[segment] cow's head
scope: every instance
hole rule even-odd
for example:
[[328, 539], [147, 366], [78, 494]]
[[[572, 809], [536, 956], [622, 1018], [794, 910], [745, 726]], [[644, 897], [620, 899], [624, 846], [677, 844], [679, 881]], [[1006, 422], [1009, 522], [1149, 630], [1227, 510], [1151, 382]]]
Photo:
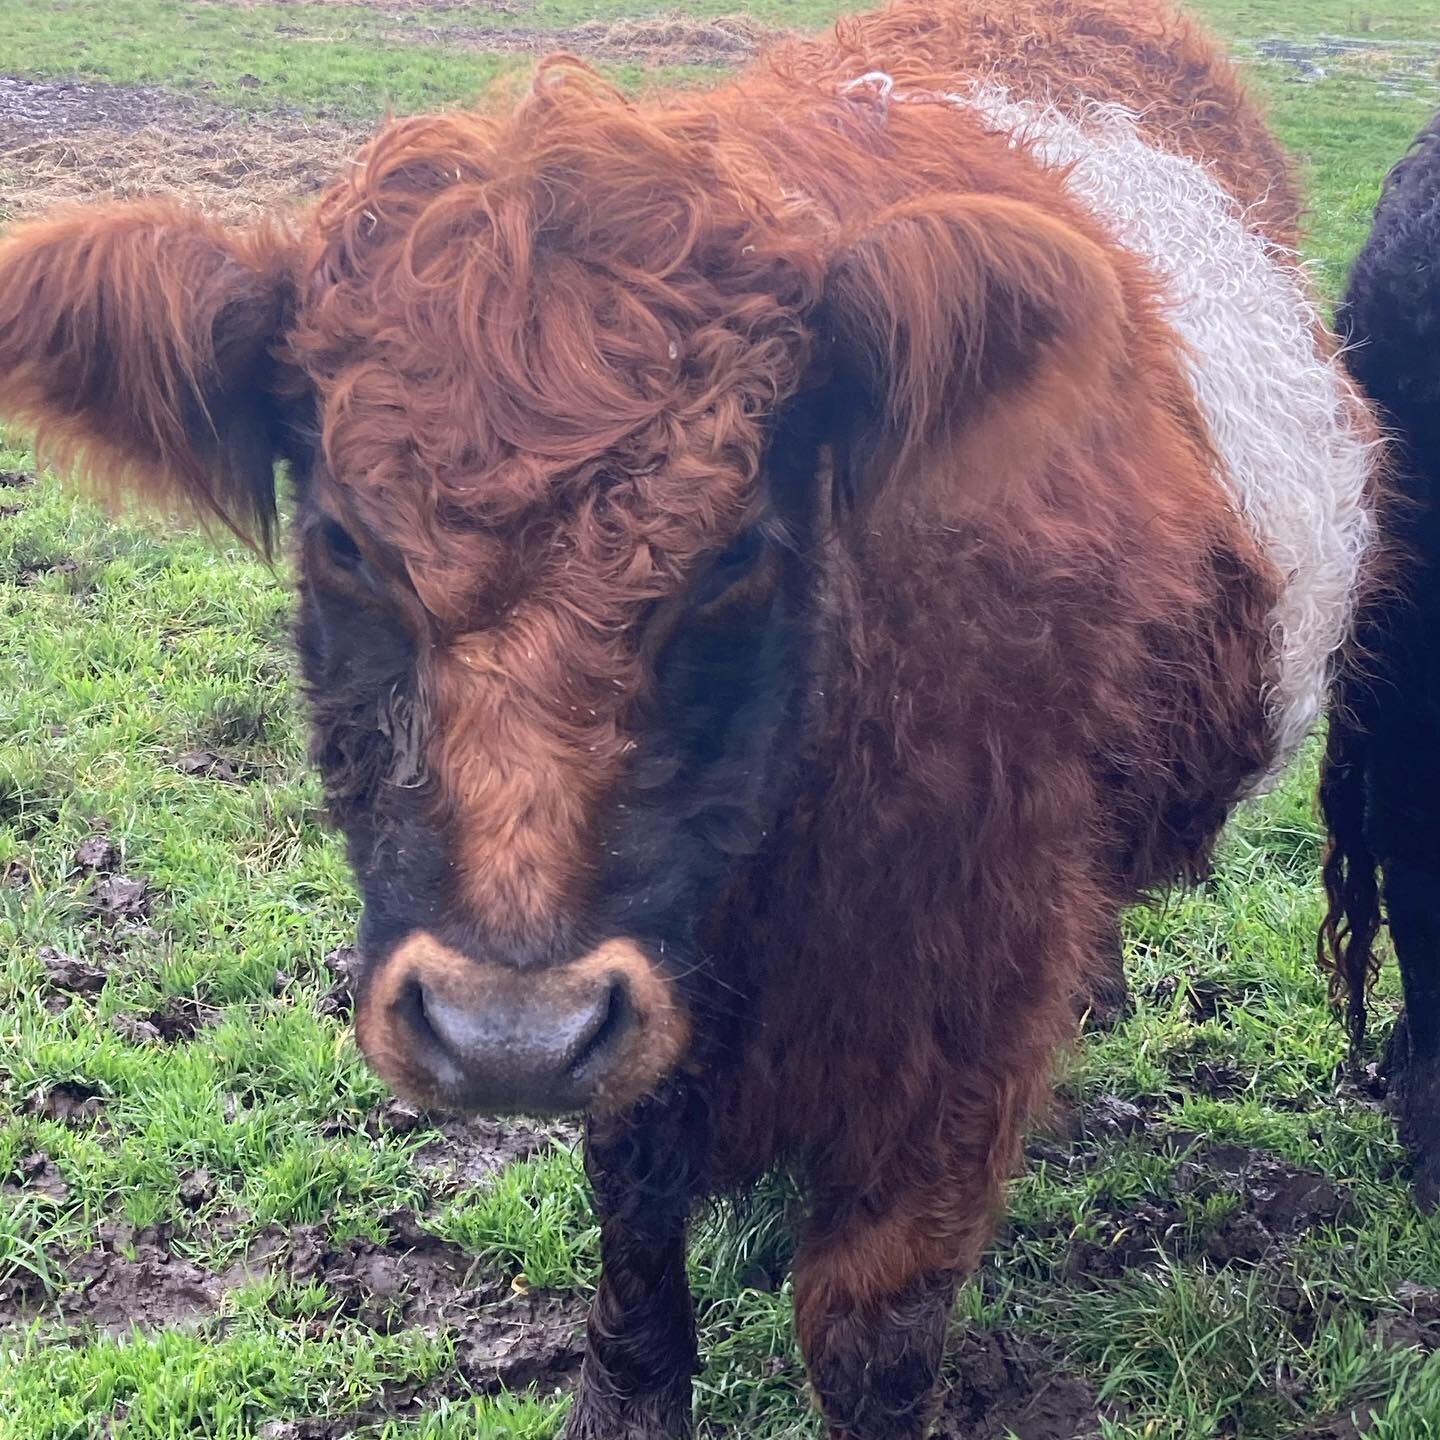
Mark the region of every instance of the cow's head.
[[[314, 753], [364, 897], [356, 1034], [374, 1066], [402, 1092], [455, 1107], [545, 1109], [627, 1105], [695, 1056], [698, 1033], [730, 997], [704, 956], [702, 929], [737, 870], [763, 853], [814, 704], [824, 639], [837, 597], [835, 538], [900, 466], [917, 475], [938, 455], [972, 475], [1044, 433], [1045, 416], [1080, 407], [1122, 343], [1117, 278], [1101, 248], [1028, 204], [991, 196], [929, 196], [892, 207], [850, 231], [780, 184], [759, 157], [697, 108], [638, 111], [587, 77], [550, 72], [511, 116], [403, 120], [389, 127], [301, 227], [233, 231], [162, 202], [90, 207], [21, 229], [0, 246], [0, 415], [32, 425], [50, 456], [116, 490], [200, 509], [265, 546], [276, 523], [275, 461], [284, 460], [293, 488], [300, 596], [299, 644], [312, 707]], [[1021, 445], [968, 444], [1008, 422]], [[838, 102], [829, 133], [860, 122]]]

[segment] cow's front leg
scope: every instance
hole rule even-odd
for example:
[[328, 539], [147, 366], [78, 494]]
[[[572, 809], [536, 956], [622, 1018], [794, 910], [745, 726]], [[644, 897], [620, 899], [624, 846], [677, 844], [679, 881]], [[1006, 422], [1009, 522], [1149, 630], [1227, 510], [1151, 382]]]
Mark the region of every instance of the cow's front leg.
[[692, 1300], [685, 1271], [685, 1241], [698, 1155], [703, 1144], [703, 1116], [690, 1094], [679, 1089], [619, 1119], [590, 1120], [586, 1127], [585, 1163], [601, 1228], [602, 1273], [587, 1323], [587, 1347], [580, 1384], [565, 1431], [566, 1440], [684, 1440], [692, 1430], [692, 1384], [697, 1354]]
[[834, 1440], [916, 1440], [928, 1433], [956, 1281], [951, 1273], [913, 1274], [886, 1294], [875, 1296], [846, 1295], [844, 1285], [829, 1281], [826, 1301], [797, 1294], [797, 1324], [812, 1386]]
[[928, 1433], [957, 1278], [973, 1266], [990, 1227], [994, 1187], [988, 1173], [956, 1174], [952, 1171], [940, 1187], [897, 1188], [884, 1195], [832, 1195], [820, 1202], [794, 1261], [796, 1326], [813, 1388], [833, 1440], [916, 1440]]
[[1002, 1204], [1004, 1182], [1018, 1157], [1020, 1128], [1042, 1088], [1033, 1054], [995, 1055], [992, 1074], [950, 1079], [951, 1101], [939, 1114], [932, 1105], [913, 1121], [908, 1135], [883, 1166], [858, 1164], [855, 1156], [842, 1168], [870, 1170], [870, 1187], [855, 1191], [813, 1175], [811, 1219], [796, 1255], [794, 1270], [796, 1327], [813, 1389], [828, 1424], [830, 1440], [919, 1440], [928, 1433], [956, 1284], [975, 1267]]

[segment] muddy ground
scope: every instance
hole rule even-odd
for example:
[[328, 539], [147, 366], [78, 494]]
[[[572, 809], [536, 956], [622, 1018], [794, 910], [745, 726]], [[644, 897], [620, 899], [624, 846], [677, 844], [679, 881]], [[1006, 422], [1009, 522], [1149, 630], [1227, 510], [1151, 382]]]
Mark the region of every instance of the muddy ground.
[[1412, 42], [1380, 40], [1363, 37], [1321, 36], [1310, 42], [1282, 37], [1257, 40], [1249, 46], [1258, 59], [1281, 66], [1294, 84], [1312, 84], [1333, 76], [1351, 76], [1374, 84], [1382, 95], [1406, 97], [1431, 94], [1438, 74], [1434, 47]]
[[[378, 1238], [331, 1239], [327, 1222], [256, 1229], [243, 1212], [207, 1210], [217, 1187], [203, 1168], [181, 1177], [178, 1219], [204, 1214], [211, 1254], [232, 1237], [249, 1236], [221, 1271], [197, 1265], [194, 1227], [182, 1249], [176, 1223], [102, 1222], [86, 1247], [52, 1253], [49, 1281], [20, 1270], [0, 1285], [0, 1327], [40, 1321], [56, 1335], [174, 1327], [220, 1334], [228, 1294], [259, 1279], [320, 1287], [326, 1300], [307, 1317], [317, 1333], [339, 1317], [384, 1333], [416, 1328], [453, 1341], [454, 1363], [425, 1382], [390, 1386], [338, 1418], [279, 1418], [263, 1431], [269, 1440], [330, 1440], [369, 1433], [386, 1419], [420, 1415], [440, 1400], [535, 1386], [543, 1393], [564, 1393], [578, 1378], [587, 1297], [582, 1292], [535, 1288], [431, 1232], [430, 1217], [458, 1188], [483, 1183], [511, 1163], [580, 1139], [573, 1125], [459, 1119], [389, 1098], [347, 1129], [413, 1136], [426, 1206], [379, 1216]], [[1035, 1225], [1009, 1233], [1055, 1246], [1058, 1276], [1068, 1287], [1113, 1286], [1142, 1271], [1201, 1257], [1212, 1270], [1250, 1274], [1273, 1297], [1302, 1345], [1342, 1303], [1354, 1315], [1357, 1300], [1297, 1283], [1292, 1252], [1311, 1231], [1358, 1220], [1350, 1189], [1323, 1173], [1262, 1150], [1216, 1141], [1175, 1126], [1167, 1095], [1142, 1103], [1106, 1094], [1079, 1104], [1061, 1103], [1030, 1141], [1029, 1161], [1076, 1178], [1122, 1143], [1164, 1159], [1167, 1179], [1146, 1201], [1120, 1204], [1099, 1193], [1080, 1225]], [[951, 1440], [1097, 1440], [1103, 1419], [1124, 1419], [1035, 1335], [968, 1323], [953, 1332], [936, 1436]], [[40, 955], [48, 1005], [95, 1005], [132, 940], [151, 921], [149, 880], [132, 872], [102, 826], [77, 847], [70, 866], [89, 911], [82, 956], [47, 946]], [[1396, 1307], [1375, 1305], [1362, 1316], [1377, 1345], [1440, 1351], [1440, 1290], [1409, 1284]], [[174, 997], [147, 1014], [117, 1013], [110, 1022], [133, 1042], [165, 1046], [192, 1040], [217, 1014], [194, 998]], [[24, 1100], [24, 1111], [99, 1136], [108, 1125], [101, 1091], [72, 1080], [38, 1088]], [[50, 1154], [34, 1150], [0, 1177], [0, 1197], [31, 1191], [63, 1204], [69, 1187]], [[1244, 991], [1183, 976], [1165, 982], [1198, 1022], [1221, 1017], [1245, 1005]], [[319, 1008], [342, 1019], [350, 1013], [353, 951], [343, 946], [324, 958], [331, 980]], [[1223, 1068], [1181, 1056], [1174, 1072], [1189, 1092], [1225, 1096], [1233, 1083]], [[1353, 1440], [1364, 1432], [1347, 1416], [1335, 1416], [1296, 1440]], [[999, 1297], [1006, 1278], [999, 1255], [981, 1269], [981, 1291]], [[1307, 1407], [1303, 1382], [1281, 1373], [1273, 1381], [1302, 1414]], [[1350, 1098], [1363, 1105], [1381, 1105], [1383, 1085], [1371, 1075]], [[772, 1291], [784, 1278], [780, 1269], [752, 1282]], [[1006, 1304], [1023, 1309], [1026, 1296], [1010, 1289]], [[30, 878], [17, 870], [6, 883], [23, 887]]]
[[154, 89], [0, 76], [0, 215], [23, 216], [42, 212], [56, 205], [103, 198], [182, 197], [219, 216], [242, 220], [315, 195], [367, 137], [362, 129], [281, 114], [261, 119], [241, 116], [225, 107]]
[[[19, 1276], [0, 1289], [0, 1326], [39, 1319], [54, 1323], [57, 1339], [72, 1327], [117, 1335], [164, 1326], [219, 1330], [226, 1293], [263, 1276], [322, 1284], [328, 1301], [309, 1321], [318, 1331], [337, 1316], [389, 1333], [408, 1326], [451, 1336], [455, 1363], [425, 1383], [391, 1386], [343, 1417], [280, 1419], [264, 1430], [269, 1440], [332, 1440], [365, 1432], [384, 1420], [419, 1415], [439, 1400], [535, 1385], [544, 1393], [564, 1393], [578, 1378], [586, 1298], [580, 1293], [523, 1287], [426, 1229], [426, 1215], [403, 1210], [381, 1218], [381, 1239], [329, 1240], [325, 1223], [262, 1230], [223, 1272], [207, 1271], [177, 1253], [173, 1224], [102, 1223], [93, 1247], [52, 1257], [57, 1275], [49, 1287]], [[1207, 1141], [1169, 1126], [1163, 1114], [1112, 1096], [1062, 1111], [1031, 1144], [1031, 1162], [1074, 1169], [1096, 1163], [1107, 1143], [1139, 1141], [1174, 1159], [1167, 1195], [1119, 1209], [1100, 1203], [1065, 1244], [1060, 1272], [1071, 1285], [1112, 1284], [1141, 1269], [1201, 1254], [1216, 1268], [1252, 1271], [1280, 1302], [1297, 1337], [1308, 1338], [1334, 1305], [1355, 1306], [1354, 1297], [1330, 1296], [1295, 1284], [1287, 1260], [1295, 1243], [1310, 1230], [1350, 1219], [1353, 1201], [1345, 1188], [1324, 1175], [1259, 1150]], [[954, 1328], [936, 1436], [950, 1440], [1097, 1440], [1102, 1418], [1124, 1419], [1035, 1336], [970, 1324]], [[427, 1115], [388, 1100], [367, 1117], [363, 1127], [429, 1131], [415, 1162], [433, 1183], [434, 1200], [551, 1144], [577, 1142], [573, 1129]], [[1440, 1350], [1440, 1290], [1412, 1284], [1399, 1299], [1404, 1309], [1367, 1317], [1378, 1344]], [[103, 1106], [84, 1087], [57, 1086], [32, 1098], [48, 1115], [72, 1126], [104, 1126]], [[31, 1188], [63, 1201], [66, 1183], [45, 1153], [32, 1153], [0, 1181], [0, 1195]], [[80, 1004], [98, 988], [91, 972], [51, 960], [51, 984]], [[1348, 1416], [1335, 1416], [1296, 1440], [1349, 1440], [1363, 1433]], [[214, 1194], [208, 1174], [198, 1170], [181, 1183], [180, 1204], [199, 1208]], [[1198, 1226], [1186, 1215], [1186, 1200], [1230, 1197], [1222, 1218]], [[993, 1290], [1002, 1277], [990, 1264], [978, 1282]], [[213, 1223], [238, 1229], [245, 1217], [226, 1214]]]
[[597, 21], [566, 27], [534, 27], [523, 24], [488, 25], [434, 24], [412, 25], [382, 32], [386, 40], [426, 39], [453, 47], [497, 53], [532, 54], [563, 52], [597, 61], [638, 62], [648, 65], [735, 65], [753, 56], [765, 42], [780, 34], [743, 15], [700, 21], [676, 15], [602, 23]]

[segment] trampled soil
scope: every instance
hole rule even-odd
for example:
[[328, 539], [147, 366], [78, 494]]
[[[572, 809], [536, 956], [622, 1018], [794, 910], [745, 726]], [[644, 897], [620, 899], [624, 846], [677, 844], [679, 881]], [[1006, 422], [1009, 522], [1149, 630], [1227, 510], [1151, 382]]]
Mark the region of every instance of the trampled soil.
[[1281, 36], [1250, 42], [1257, 58], [1283, 67], [1292, 83], [1312, 84], [1338, 75], [1362, 78], [1378, 86], [1382, 94], [1406, 96], [1432, 96], [1437, 76], [1434, 46], [1373, 38], [1323, 35], [1309, 42]]
[[[366, 127], [306, 119], [281, 107], [256, 116], [156, 87], [124, 86], [0, 75], [0, 215], [25, 216], [65, 202], [101, 197], [182, 196], [223, 217], [244, 219], [315, 196], [370, 134]], [[452, 22], [447, 4], [391, 2], [370, 8], [396, 22], [377, 37], [390, 42], [443, 44], [448, 48], [521, 55], [567, 52], [594, 61], [654, 65], [736, 65], [749, 58], [776, 32], [742, 14], [695, 20], [679, 11], [652, 17], [551, 28], [522, 23], [528, 7], [517, 0], [480, 7], [516, 20], [496, 25]]]
[[1064, 1361], [1028, 1337], [969, 1325], [952, 1333], [947, 1361], [947, 1385], [935, 1431], [936, 1440], [1090, 1440], [1099, 1436], [1102, 1411], [1090, 1386], [1065, 1370]]
[[279, 114], [259, 119], [159, 89], [45, 81], [0, 75], [0, 214], [24, 217], [63, 203], [101, 198], [182, 197], [226, 218], [246, 219], [314, 196], [368, 136], [363, 130]]
[[[390, 1419], [419, 1415], [442, 1399], [537, 1385], [547, 1394], [567, 1390], [579, 1374], [586, 1296], [576, 1292], [534, 1290], [429, 1231], [424, 1216], [403, 1210], [382, 1218], [380, 1239], [331, 1240], [326, 1223], [264, 1229], [224, 1272], [208, 1272], [181, 1253], [172, 1225], [103, 1224], [93, 1249], [53, 1256], [61, 1283], [51, 1291], [23, 1273], [0, 1285], [0, 1324], [34, 1320], [119, 1334], [133, 1327], [212, 1327], [221, 1324], [229, 1292], [264, 1275], [320, 1286], [328, 1299], [312, 1323], [340, 1316], [385, 1334], [412, 1327], [451, 1338], [454, 1365], [423, 1383], [392, 1386], [344, 1416], [281, 1416], [264, 1432], [275, 1440], [337, 1440]], [[1197, 1139], [1119, 1097], [1105, 1097], [1061, 1118], [1031, 1149], [1039, 1163], [1092, 1164], [1099, 1144], [1123, 1138], [1173, 1158], [1166, 1194], [1123, 1207], [1099, 1204], [1064, 1248], [1057, 1275], [1071, 1285], [1113, 1284], [1130, 1272], [1198, 1254], [1213, 1268], [1238, 1266], [1255, 1271], [1303, 1343], [1345, 1299], [1298, 1286], [1285, 1262], [1290, 1248], [1305, 1232], [1347, 1220], [1353, 1202], [1346, 1189], [1319, 1172], [1260, 1150]], [[953, 1331], [936, 1434], [942, 1440], [1097, 1440], [1103, 1419], [1124, 1419], [1036, 1335], [969, 1323]], [[444, 1192], [480, 1181], [556, 1139], [573, 1144], [575, 1131], [426, 1115], [389, 1100], [364, 1121], [365, 1130], [431, 1128], [436, 1136], [417, 1151], [416, 1164]], [[1440, 1291], [1413, 1284], [1367, 1318], [1376, 1345], [1440, 1350]], [[63, 1202], [66, 1182], [47, 1154], [33, 1153], [0, 1180], [0, 1195], [30, 1189]], [[73, 1082], [38, 1093], [33, 1102], [68, 1124], [98, 1124], [100, 1096]], [[1345, 1412], [1304, 1433], [1303, 1440], [1350, 1440], [1364, 1433], [1366, 1407], [1357, 1396], [1354, 1421]], [[1224, 1194], [1234, 1203], [1219, 1219], [1200, 1229], [1186, 1221], [1185, 1203]], [[209, 1175], [197, 1170], [181, 1181], [180, 1206], [197, 1210], [214, 1195]]]

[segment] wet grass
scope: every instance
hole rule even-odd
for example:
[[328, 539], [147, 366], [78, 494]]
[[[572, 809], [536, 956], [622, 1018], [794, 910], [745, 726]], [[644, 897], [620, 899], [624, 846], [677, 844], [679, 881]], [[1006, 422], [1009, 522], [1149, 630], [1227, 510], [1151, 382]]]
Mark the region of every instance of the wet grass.
[[[328, 1246], [384, 1241], [383, 1217], [403, 1211], [475, 1260], [475, 1282], [504, 1293], [585, 1291], [596, 1275], [596, 1240], [576, 1155], [558, 1144], [491, 1176], [455, 1184], [422, 1162], [435, 1130], [385, 1120], [383, 1093], [350, 1044], [325, 956], [351, 934], [356, 900], [303, 759], [283, 578], [224, 546], [102, 516], [43, 478], [0, 488], [0, 1315], [18, 1317], [0, 1337], [0, 1438], [297, 1437], [292, 1420], [364, 1412], [370, 1438], [550, 1437], [565, 1407], [548, 1379], [514, 1396], [475, 1393], [466, 1324], [381, 1323], [330, 1277], [257, 1271], [145, 1334], [90, 1329], [64, 1305], [89, 1256], [155, 1246], [169, 1259], [140, 1276], [163, 1290], [166, 1264], [223, 1276], [268, 1236], [316, 1226]], [[1040, 1342], [1097, 1397], [1107, 1440], [1282, 1440], [1333, 1414], [1373, 1412], [1377, 1440], [1415, 1440], [1440, 1431], [1440, 1350], [1409, 1286], [1440, 1288], [1440, 1228], [1412, 1208], [1389, 1121], [1366, 1093], [1335, 1084], [1342, 1046], [1309, 957], [1318, 912], [1312, 754], [1279, 792], [1239, 817], [1211, 883], [1130, 918], [1126, 943], [1137, 1013], [1112, 1034], [1087, 1040], [1067, 1066], [1061, 1101], [1082, 1117], [1038, 1153], [1014, 1189], [1010, 1223], [958, 1308], [961, 1321]], [[655, 12], [667, 6], [561, 0], [386, 19], [372, 7], [187, 5], [131, 0], [99, 7], [9, 0], [0, 5], [0, 71], [157, 84], [242, 104], [361, 115], [463, 100], [522, 60], [454, 49], [439, 39], [378, 37], [435, 24], [561, 24]], [[708, 1368], [697, 1384], [704, 1435], [812, 1436], [791, 1330], [780, 1187], [740, 1214], [706, 1221], [691, 1257]], [[1409, 59], [1382, 54], [1316, 73], [1273, 54], [1254, 68], [1281, 132], [1307, 165], [1314, 199], [1308, 247], [1331, 294], [1364, 231], [1381, 177], [1440, 93]], [[1209, 1240], [1250, 1203], [1242, 1194], [1185, 1188], [1195, 1146], [1214, 1141], [1257, 1150], [1335, 1183], [1346, 1205], [1278, 1234], [1258, 1258], [1224, 1259]], [[1250, 41], [1333, 33], [1436, 46], [1440, 17], [1421, 5], [1209, 0], [1199, 7]], [[1126, 1221], [1163, 1207], [1167, 1234], [1113, 1273], [1076, 1264], [1078, 1256], [1123, 1246]], [[79, 992], [55, 988], [45, 947], [95, 965], [104, 986]], [[808, 24], [834, 7], [776, 0], [744, 7], [767, 24]], [[428, 1382], [436, 1383], [425, 1416], [378, 1412]], [[136, 1024], [178, 1005], [192, 1023], [177, 1035]], [[76, 862], [99, 834], [113, 847], [99, 871]], [[27, 472], [27, 456], [0, 448], [0, 472]], [[1118, 1130], [1094, 1118], [1117, 1104], [1130, 1119]], [[724, 1], [687, 7], [693, 16], [734, 12]], [[116, 875], [145, 889], [103, 890]]]

